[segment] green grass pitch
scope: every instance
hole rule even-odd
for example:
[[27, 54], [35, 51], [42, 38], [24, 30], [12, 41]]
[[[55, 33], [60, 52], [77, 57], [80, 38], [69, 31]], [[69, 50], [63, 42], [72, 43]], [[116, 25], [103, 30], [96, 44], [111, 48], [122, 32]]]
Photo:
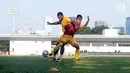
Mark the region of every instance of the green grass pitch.
[[[97, 57], [96, 56], [94, 57], [81, 57], [81, 62], [77, 63], [75, 63], [74, 64], [73, 59], [72, 57], [68, 58], [67, 57], [63, 58], [63, 61], [61, 62], [52, 62], [48, 61], [48, 59], [41, 56], [0, 56], [0, 73], [130, 73], [130, 57], [109, 57], [111, 56], [103, 57], [99, 57], [101, 56]], [[57, 67], [55, 68], [59, 69], [59, 72], [52, 72], [48, 70], [53, 67]]]

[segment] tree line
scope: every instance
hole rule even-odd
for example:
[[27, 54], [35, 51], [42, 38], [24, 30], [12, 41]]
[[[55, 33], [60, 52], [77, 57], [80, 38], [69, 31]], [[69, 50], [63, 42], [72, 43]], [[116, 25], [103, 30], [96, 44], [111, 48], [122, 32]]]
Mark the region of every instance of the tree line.
[[105, 29], [109, 29], [109, 27], [103, 25], [101, 26], [97, 26], [93, 28], [87, 27], [84, 28], [77, 31], [76, 34], [85, 34], [94, 35], [92, 34], [97, 35], [101, 35], [103, 30]]
[[[97, 26], [93, 28], [87, 27], [84, 28], [77, 31], [76, 34], [82, 34], [95, 35], [102, 35], [102, 31], [105, 29], [109, 29], [109, 27], [108, 26], [100, 25], [102, 26]], [[125, 35], [126, 34], [120, 32], [117, 34], [121, 35]]]
[[9, 41], [0, 41], [0, 51], [9, 51]]

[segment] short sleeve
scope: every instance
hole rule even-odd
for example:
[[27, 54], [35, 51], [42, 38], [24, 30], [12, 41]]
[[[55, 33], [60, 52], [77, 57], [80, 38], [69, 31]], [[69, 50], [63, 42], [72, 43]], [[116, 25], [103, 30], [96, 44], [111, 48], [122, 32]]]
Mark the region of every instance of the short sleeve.
[[66, 16], [65, 21], [68, 23], [72, 22], [71, 21], [71, 19], [67, 17]]
[[66, 16], [63, 20], [62, 25], [65, 27], [67, 25], [71, 22], [71, 19], [67, 17]]
[[84, 28], [85, 26], [81, 24], [80, 27], [80, 28]]

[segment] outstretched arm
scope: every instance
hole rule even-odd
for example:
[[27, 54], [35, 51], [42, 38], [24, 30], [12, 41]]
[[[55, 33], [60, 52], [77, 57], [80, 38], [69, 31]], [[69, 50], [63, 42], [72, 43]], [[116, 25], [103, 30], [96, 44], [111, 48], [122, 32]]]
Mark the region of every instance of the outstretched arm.
[[80, 28], [83, 28], [87, 26], [90, 20], [88, 15], [87, 19], [88, 19], [86, 23], [84, 25], [80, 25]]
[[84, 26], [86, 27], [88, 24], [90, 20], [89, 16], [87, 16], [87, 20], [88, 19]]
[[57, 21], [52, 23], [48, 22], [46, 22], [50, 25], [57, 25], [61, 23], [58, 21]]

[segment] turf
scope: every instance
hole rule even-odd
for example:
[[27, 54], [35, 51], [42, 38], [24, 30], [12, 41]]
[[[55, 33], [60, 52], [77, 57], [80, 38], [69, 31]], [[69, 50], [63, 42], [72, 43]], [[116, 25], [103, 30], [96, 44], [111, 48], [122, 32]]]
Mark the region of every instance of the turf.
[[[52, 62], [48, 61], [48, 59], [41, 56], [0, 56], [0, 73], [130, 73], [130, 57], [108, 57], [110, 56], [106, 57], [81, 57], [81, 62], [77, 63], [75, 63], [73, 62], [73, 58], [64, 58], [62, 62]], [[59, 69], [59, 72], [50, 72], [49, 69], [53, 67], [57, 67], [55, 68]]]

